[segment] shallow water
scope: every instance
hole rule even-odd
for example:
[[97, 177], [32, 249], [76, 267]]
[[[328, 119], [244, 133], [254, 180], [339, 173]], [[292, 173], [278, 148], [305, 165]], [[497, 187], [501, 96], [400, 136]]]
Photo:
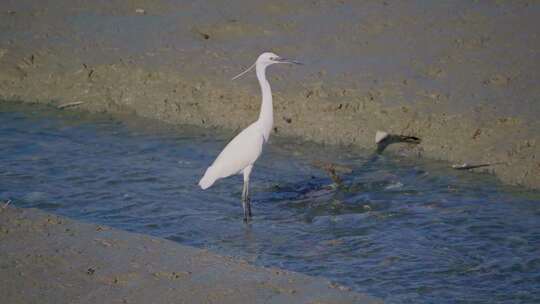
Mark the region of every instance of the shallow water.
[[[256, 264], [279, 267], [328, 278], [359, 291], [383, 298], [388, 303], [540, 303], [540, 193], [503, 185], [490, 175], [450, 170], [447, 163], [388, 155], [372, 159], [369, 152], [304, 143], [274, 137], [253, 171], [251, 184], [254, 218], [250, 225], [243, 225], [240, 198], [242, 181], [240, 177], [224, 179], [206, 191], [201, 191], [195, 183], [232, 134], [184, 126], [174, 128], [129, 117], [120, 120], [104, 115], [59, 111], [47, 107], [0, 102], [0, 200], [11, 199], [18, 207], [35, 207], [74, 218], [168, 238], [184, 244], [207, 248], [223, 254], [241, 256]], [[314, 160], [330, 160], [353, 167], [353, 174], [343, 176], [347, 187], [333, 189], [325, 174], [311, 165]]]

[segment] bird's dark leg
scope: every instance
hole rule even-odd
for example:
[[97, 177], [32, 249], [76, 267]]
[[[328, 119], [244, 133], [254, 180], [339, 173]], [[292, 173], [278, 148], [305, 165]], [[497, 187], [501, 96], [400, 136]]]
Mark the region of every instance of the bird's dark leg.
[[248, 191], [248, 183], [245, 181], [244, 180], [242, 195], [242, 204], [244, 212], [244, 219], [243, 217], [244, 222], [246, 222], [248, 221], [248, 217], [250, 216], [248, 211], [249, 205], [248, 200], [249, 202]]
[[247, 210], [248, 216], [251, 220], [252, 215], [251, 206], [251, 200], [249, 192], [249, 178], [246, 183], [247, 184], [246, 189], [246, 194]]
[[249, 177], [251, 172], [252, 166], [248, 166], [248, 167], [244, 169], [243, 174], [244, 178], [244, 182], [242, 196], [242, 203], [244, 211], [244, 222], [246, 222], [251, 219], [252, 215], [251, 208], [251, 204], [249, 192]]

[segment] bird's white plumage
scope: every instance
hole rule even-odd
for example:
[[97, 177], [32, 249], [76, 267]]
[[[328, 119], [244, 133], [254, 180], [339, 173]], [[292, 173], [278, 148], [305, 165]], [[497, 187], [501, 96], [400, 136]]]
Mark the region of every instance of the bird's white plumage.
[[210, 187], [216, 180], [236, 174], [242, 173], [243, 169], [254, 164], [257, 159], [261, 155], [264, 142], [263, 134], [258, 120], [245, 129], [230, 141], [218, 156], [211, 166], [207, 169], [199, 184], [204, 189]]

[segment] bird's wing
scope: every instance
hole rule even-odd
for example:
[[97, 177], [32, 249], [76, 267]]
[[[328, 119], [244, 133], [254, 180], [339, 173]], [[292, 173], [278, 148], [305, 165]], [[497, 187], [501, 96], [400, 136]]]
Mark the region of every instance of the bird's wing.
[[240, 173], [245, 168], [255, 162], [261, 154], [264, 141], [262, 132], [256, 121], [245, 129], [230, 141], [216, 159], [212, 165], [214, 172], [220, 179], [231, 175]]

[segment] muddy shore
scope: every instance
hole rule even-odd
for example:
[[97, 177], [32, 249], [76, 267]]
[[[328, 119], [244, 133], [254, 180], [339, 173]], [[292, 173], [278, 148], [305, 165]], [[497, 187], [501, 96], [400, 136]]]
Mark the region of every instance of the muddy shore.
[[383, 303], [324, 280], [278, 269], [254, 267], [241, 260], [215, 255], [207, 251], [180, 245], [174, 242], [149, 236], [125, 232], [108, 227], [78, 222], [33, 209], [0, 208], [0, 294], [3, 303], [224, 303]]
[[322, 143], [350, 145], [354, 147], [373, 147], [375, 130], [420, 137], [423, 141], [415, 156], [447, 160], [452, 164], [503, 163], [478, 170], [488, 170], [507, 183], [540, 189], [539, 131], [540, 97], [540, 39], [536, 29], [540, 27], [540, 3], [536, 1], [454, 1], [445, 4], [421, 1], [392, 2], [388, 1], [232, 1], [225, 3], [218, 1], [76, 1], [56, 0], [44, 7], [39, 0], [15, 1], [9, 0], [0, 5], [0, 99], [59, 104], [83, 102], [72, 109], [139, 115], [175, 124], [184, 123], [235, 130], [256, 119], [259, 107], [259, 91], [254, 75], [231, 83], [230, 78], [252, 63], [261, 51], [268, 50], [304, 61], [304, 68], [272, 67], [269, 72], [275, 99], [275, 133], [282, 136], [293, 136]]

